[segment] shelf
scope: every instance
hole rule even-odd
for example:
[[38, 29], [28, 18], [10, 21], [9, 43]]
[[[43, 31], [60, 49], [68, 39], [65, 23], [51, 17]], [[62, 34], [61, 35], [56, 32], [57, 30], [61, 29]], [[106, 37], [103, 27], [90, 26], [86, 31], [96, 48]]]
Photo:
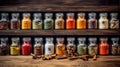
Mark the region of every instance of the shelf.
[[14, 11], [12, 12], [21, 11], [19, 12], [23, 11], [22, 12], [26, 11], [30, 12], [33, 11], [37, 12], [36, 11], [46, 12], [47, 10], [47, 12], [52, 11], [63, 11], [61, 12], [65, 11], [64, 12], [68, 11], [66, 12], [71, 11], [103, 11], [101, 12], [106, 11], [120, 11], [120, 6], [66, 6], [60, 5], [62, 6], [58, 5], [18, 5], [14, 6], [0, 6], [0, 11]]
[[66, 59], [56, 60], [57, 59], [49, 60], [43, 60], [39, 59], [33, 60], [31, 56], [0, 56], [0, 62], [1, 60], [0, 65], [0, 67], [49, 67], [47, 66], [52, 67], [120, 67], [120, 56], [99, 56], [96, 61], [94, 61], [91, 59], [88, 60], [90, 61], [84, 61], [80, 59], [69, 61], [71, 60]]
[[63, 36], [61, 35], [65, 36], [69, 35], [67, 36], [71, 36], [74, 35], [72, 36], [77, 35], [75, 36], [80, 35], [120, 35], [120, 30], [0, 30], [0, 36], [15, 36], [13, 35], [20, 36]]

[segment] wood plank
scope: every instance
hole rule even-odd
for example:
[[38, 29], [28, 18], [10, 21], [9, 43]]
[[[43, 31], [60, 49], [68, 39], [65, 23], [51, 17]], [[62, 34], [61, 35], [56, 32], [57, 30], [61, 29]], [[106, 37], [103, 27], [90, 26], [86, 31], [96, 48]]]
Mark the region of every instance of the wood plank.
[[20, 67], [47, 67], [45, 66], [54, 67], [62, 67], [60, 66], [65, 67], [109, 67], [107, 66], [112, 67], [119, 67], [120, 66], [119, 62], [120, 64], [120, 56], [101, 56], [95, 61], [91, 60], [87, 61], [83, 61], [79, 59], [71, 61], [67, 59], [57, 60], [56, 59], [50, 60], [46, 60], [46, 61], [39, 59], [33, 60], [31, 56], [0, 56], [0, 60], [1, 64], [0, 62], [0, 67], [4, 67], [2, 66], [7, 67], [5, 66], [9, 67], [7, 66], [12, 67], [17, 67], [15, 66]]
[[14, 11], [20, 12], [24, 12], [25, 11], [32, 12], [30, 11], [35, 12], [36, 11], [45, 12], [48, 11], [46, 12], [51, 11], [60, 11], [64, 12], [73, 11], [77, 12], [78, 11], [103, 11], [101, 12], [105, 11], [109, 11], [107, 12], [114, 11], [120, 11], [120, 6], [66, 6], [52, 5], [23, 5], [17, 6], [18, 5], [14, 6], [0, 6], [1, 10], [0, 8], [0, 11], [9, 11], [9, 12], [11, 11], [16, 12]]
[[0, 36], [12, 36], [16, 35], [17, 36], [52, 36], [50, 35], [54, 36], [63, 35], [64, 36], [69, 35], [67, 36], [77, 35], [75, 36], [80, 35], [120, 35], [119, 32], [120, 34], [120, 30], [0, 30]]
[[25, 4], [35, 4], [33, 5], [38, 4], [50, 4], [55, 5], [53, 4], [62, 5], [64, 6], [65, 5], [71, 5], [75, 6], [76, 4], [76, 6], [87, 5], [119, 5], [119, 0], [49, 0], [51, 1], [47, 0], [10, 0], [4, 1], [6, 0], [0, 0], [0, 4], [3, 5], [16, 5], [20, 4], [18, 5]]

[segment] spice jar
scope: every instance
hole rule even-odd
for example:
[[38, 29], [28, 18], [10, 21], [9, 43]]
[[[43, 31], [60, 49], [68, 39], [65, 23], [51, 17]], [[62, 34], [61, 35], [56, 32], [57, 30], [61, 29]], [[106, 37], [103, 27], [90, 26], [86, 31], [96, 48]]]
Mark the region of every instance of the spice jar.
[[46, 38], [45, 49], [45, 55], [49, 55], [54, 54], [54, 47], [53, 38]]
[[96, 13], [89, 13], [88, 16], [89, 14], [88, 25], [88, 29], [97, 29], [97, 24]]
[[108, 55], [109, 53], [109, 45], [107, 41], [109, 39], [105, 38], [100, 38], [100, 42], [99, 47], [100, 55]]
[[26, 38], [23, 38], [22, 51], [22, 55], [30, 55], [32, 47], [30, 42], [31, 40], [31, 38], [30, 38], [24, 37]]
[[82, 37], [84, 38], [80, 37], [79, 36], [78, 41], [77, 52], [79, 55], [83, 55], [87, 54], [87, 45], [85, 44], [86, 38]]
[[118, 13], [113, 13], [109, 14], [111, 15], [110, 25], [110, 29], [119, 29], [119, 20], [117, 19]]
[[34, 13], [34, 18], [32, 24], [32, 29], [42, 29], [42, 22], [41, 15], [42, 17], [41, 13]]
[[75, 29], [75, 24], [74, 13], [67, 13], [66, 25], [66, 29]]
[[68, 43], [67, 46], [67, 50], [68, 56], [74, 56], [74, 55], [76, 48], [74, 41], [75, 41], [75, 38], [71, 37], [70, 37], [68, 38], [67, 39]]
[[108, 24], [107, 13], [100, 13], [99, 25], [99, 29], [108, 29]]
[[10, 54], [13, 55], [20, 55], [20, 51], [19, 38], [18, 37], [14, 37], [13, 39], [12, 37], [12, 43], [10, 47]]
[[0, 50], [0, 55], [8, 55], [9, 53], [9, 49], [8, 42], [8, 38], [1, 38], [0, 41], [1, 39]]
[[44, 24], [44, 29], [49, 30], [49, 29], [53, 29], [53, 19], [52, 18], [53, 14], [51, 13], [45, 13], [45, 17]]
[[61, 56], [65, 54], [65, 47], [64, 42], [64, 38], [57, 38], [56, 50], [56, 54]]
[[86, 24], [85, 13], [78, 13], [77, 25], [77, 29], [86, 29]]
[[8, 13], [1, 13], [1, 17], [0, 24], [0, 30], [5, 30], [9, 29], [9, 24], [10, 26], [8, 18]]
[[16, 29], [20, 29], [20, 22], [19, 17], [19, 13], [12, 13], [11, 25], [10, 28], [16, 30]]
[[97, 38], [89, 38], [89, 41], [88, 52], [89, 55], [94, 55], [98, 54], [98, 45], [96, 43]]
[[119, 38], [111, 38], [112, 42], [112, 48], [111, 52], [113, 55], [117, 55], [120, 54], [119, 49], [120, 47], [118, 43]]
[[43, 39], [41, 38], [35, 38], [34, 41], [35, 41], [34, 50], [34, 54], [37, 55], [42, 55], [43, 53], [43, 42], [42, 44]]
[[57, 13], [56, 16], [55, 25], [55, 29], [64, 29], [64, 24], [63, 13]]
[[22, 29], [31, 29], [31, 24], [30, 13], [23, 13], [22, 25]]

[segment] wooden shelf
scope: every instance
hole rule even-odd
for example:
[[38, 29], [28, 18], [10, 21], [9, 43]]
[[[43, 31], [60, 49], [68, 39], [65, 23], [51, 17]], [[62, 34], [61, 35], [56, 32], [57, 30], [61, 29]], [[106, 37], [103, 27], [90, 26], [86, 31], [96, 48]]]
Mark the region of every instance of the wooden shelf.
[[120, 56], [100, 56], [99, 59], [98, 57], [96, 61], [94, 61], [91, 59], [88, 60], [90, 61], [84, 61], [80, 59], [75, 60], [71, 61], [67, 59], [55, 60], [57, 59], [49, 60], [45, 60], [47, 61], [39, 59], [33, 60], [31, 56], [0, 56], [0, 67], [48, 67], [46, 66], [53, 67], [120, 67]]
[[68, 11], [66, 12], [71, 11], [103, 11], [101, 12], [105, 11], [109, 11], [107, 12], [112, 11], [120, 11], [120, 6], [66, 6], [60, 5], [62, 6], [58, 5], [17, 5], [15, 6], [0, 6], [0, 11], [14, 11], [12, 12], [18, 11], [22, 12], [27, 11], [28, 12], [35, 11], [33, 12], [39, 11], [43, 12], [56, 11], [60, 11], [65, 12]]
[[70, 36], [74, 35], [72, 36], [77, 35], [120, 35], [120, 30], [0, 30], [0, 36], [15, 36], [13, 35], [21, 36], [45, 36], [43, 35], [48, 36], [52, 36], [50, 35], [54, 36], [58, 36], [65, 35], [66, 37], [66, 35]]

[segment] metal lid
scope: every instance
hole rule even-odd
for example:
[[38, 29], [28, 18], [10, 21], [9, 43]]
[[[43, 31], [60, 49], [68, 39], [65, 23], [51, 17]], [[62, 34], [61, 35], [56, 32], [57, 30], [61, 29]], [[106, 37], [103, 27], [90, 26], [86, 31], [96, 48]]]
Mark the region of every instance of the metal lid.
[[100, 13], [100, 16], [108, 17], [106, 16], [109, 14], [105, 13]]
[[39, 37], [37, 37], [33, 39], [35, 40], [33, 41], [43, 41], [43, 38]]
[[31, 16], [30, 13], [23, 13], [23, 16], [26, 16], [30, 17]]
[[67, 13], [67, 16], [74, 16], [74, 13]]
[[85, 13], [78, 13], [78, 16], [85, 16]]
[[68, 37], [67, 40], [70, 41], [74, 41], [76, 39], [73, 37]]
[[88, 41], [96, 41], [98, 39], [94, 37], [92, 37], [88, 39], [90, 40]]
[[84, 37], [78, 37], [78, 39], [76, 40], [81, 41], [85, 41], [87, 39]]
[[56, 13], [56, 16], [64, 17], [62, 16], [65, 14], [61, 13]]

